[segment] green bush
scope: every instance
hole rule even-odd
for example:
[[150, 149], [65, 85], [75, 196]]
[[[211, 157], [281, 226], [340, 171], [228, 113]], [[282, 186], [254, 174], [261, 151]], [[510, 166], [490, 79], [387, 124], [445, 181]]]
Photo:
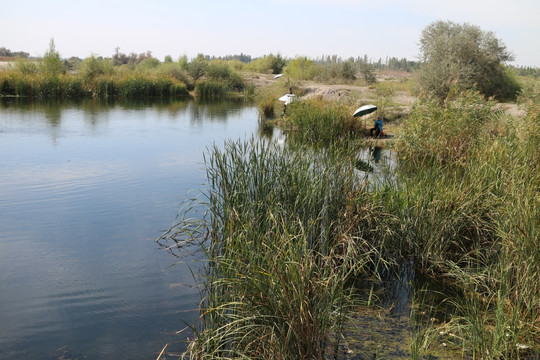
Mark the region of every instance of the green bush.
[[361, 130], [361, 125], [358, 119], [352, 117], [348, 108], [338, 103], [319, 100], [310, 100], [306, 101], [296, 101], [289, 104], [286, 109], [287, 121], [286, 130], [292, 137], [305, 141], [319, 143], [332, 143], [338, 140], [349, 137], [355, 134], [359, 134]]
[[79, 67], [79, 74], [87, 81], [101, 75], [113, 75], [114, 71], [112, 63], [110, 60], [103, 60], [97, 59], [93, 54], [91, 56], [83, 60]]
[[267, 96], [259, 101], [259, 111], [264, 119], [271, 119], [275, 117], [275, 100], [272, 96]]
[[417, 161], [422, 161], [429, 158], [441, 164], [463, 160], [468, 157], [469, 151], [474, 145], [488, 130], [484, 127], [487, 123], [496, 119], [498, 114], [494, 109], [494, 103], [486, 100], [477, 92], [469, 91], [465, 92], [457, 92], [455, 97], [449, 97], [445, 104], [441, 106], [437, 100], [423, 99], [416, 103], [411, 112], [407, 125], [401, 135], [399, 146], [400, 154], [412, 162]]
[[205, 98], [218, 98], [226, 96], [230, 93], [230, 88], [227, 82], [220, 80], [215, 80], [210, 79], [197, 82], [195, 88], [195, 92], [198, 97]]
[[84, 84], [83, 80], [79, 77], [64, 75], [61, 79], [61, 92], [63, 97], [77, 98], [85, 96], [86, 92], [84, 88]]
[[289, 64], [285, 67], [284, 72], [286, 74], [290, 77], [295, 79], [304, 80], [313, 80], [314, 78], [322, 73], [322, 67], [306, 57], [297, 57], [289, 62]]
[[442, 100], [448, 96], [452, 88], [473, 89], [480, 91], [484, 96], [489, 97], [493, 96], [500, 100], [515, 99], [520, 89], [519, 85], [511, 75], [507, 72], [502, 64], [513, 59], [512, 54], [507, 50], [505, 45], [490, 32], [484, 32], [477, 26], [466, 24], [457, 24], [450, 21], [437, 21], [424, 28], [420, 41], [420, 48], [422, 55], [422, 64], [419, 76], [419, 83], [425, 92]]

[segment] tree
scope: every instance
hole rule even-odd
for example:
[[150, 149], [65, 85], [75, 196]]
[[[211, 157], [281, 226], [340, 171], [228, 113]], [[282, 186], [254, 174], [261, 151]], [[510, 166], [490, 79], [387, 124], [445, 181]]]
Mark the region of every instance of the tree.
[[284, 70], [287, 75], [293, 78], [303, 80], [311, 80], [321, 72], [321, 67], [316, 64], [311, 60], [304, 56], [297, 56], [296, 58], [291, 60], [288, 65]]
[[195, 81], [205, 75], [208, 67], [208, 61], [204, 55], [202, 54], [198, 54], [198, 55], [190, 64], [189, 62], [188, 68], [187, 70], [189, 74]]
[[97, 76], [105, 74], [111, 74], [114, 72], [112, 62], [111, 60], [105, 60], [97, 58], [92, 54], [91, 56], [87, 58], [81, 63], [80, 68], [80, 74], [86, 79], [91, 79]]
[[270, 59], [270, 68], [272, 69], [272, 73], [274, 74], [278, 74], [282, 72], [284, 67], [287, 63], [285, 59], [283, 59], [281, 55], [279, 53], [275, 56], [271, 54], [269, 55]]
[[420, 43], [421, 59], [422, 63], [419, 78], [419, 82], [422, 88], [428, 93], [444, 100], [453, 87], [468, 89], [475, 89], [487, 97], [493, 96], [499, 99], [515, 98], [519, 90], [519, 86], [506, 70], [504, 66], [505, 62], [513, 60], [513, 56], [502, 42], [496, 38], [493, 32], [482, 31], [479, 27], [467, 24], [457, 24], [450, 21], [437, 21], [427, 26], [422, 32]]
[[60, 58], [60, 54], [56, 51], [54, 39], [51, 38], [49, 48], [43, 57], [42, 62], [42, 69], [44, 73], [51, 75], [55, 75], [64, 74], [66, 71], [64, 63]]

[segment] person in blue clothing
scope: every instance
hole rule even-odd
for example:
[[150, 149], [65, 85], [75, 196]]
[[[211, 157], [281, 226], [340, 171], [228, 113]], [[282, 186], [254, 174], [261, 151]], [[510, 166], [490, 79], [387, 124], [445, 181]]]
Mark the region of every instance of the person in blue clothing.
[[376, 120], [373, 128], [370, 129], [370, 136], [373, 136], [373, 132], [375, 132], [375, 136], [378, 136], [383, 135], [383, 120], [382, 116], [379, 115]]

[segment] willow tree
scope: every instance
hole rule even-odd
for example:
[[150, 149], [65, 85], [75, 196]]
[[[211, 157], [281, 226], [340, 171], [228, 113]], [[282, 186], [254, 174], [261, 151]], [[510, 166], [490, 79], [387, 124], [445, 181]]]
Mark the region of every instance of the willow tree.
[[475, 25], [454, 23], [450, 21], [436, 21], [427, 26], [422, 32], [420, 42], [421, 68], [419, 76], [420, 85], [426, 92], [441, 99], [445, 99], [452, 88], [476, 89], [487, 97], [492, 96], [501, 100], [515, 98], [521, 88], [515, 79], [508, 71], [504, 64], [514, 59], [513, 55], [508, 51], [502, 41], [496, 38], [493, 32], [485, 32]]

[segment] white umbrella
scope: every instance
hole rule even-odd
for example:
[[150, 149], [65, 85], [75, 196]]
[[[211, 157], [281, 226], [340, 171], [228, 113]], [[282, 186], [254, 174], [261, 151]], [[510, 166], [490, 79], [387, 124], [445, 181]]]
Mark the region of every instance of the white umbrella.
[[297, 99], [296, 95], [292, 94], [286, 94], [278, 99], [286, 104], [284, 105], [287, 105], [293, 101]]
[[360, 107], [354, 112], [353, 116], [356, 117], [366, 115], [371, 113], [377, 110], [377, 106], [373, 105], [365, 105]]
[[[365, 105], [360, 107], [353, 113], [354, 118], [355, 117], [357, 117], [369, 114], [377, 110], [377, 106], [373, 105]], [[364, 118], [364, 126], [366, 129], [366, 121]]]

